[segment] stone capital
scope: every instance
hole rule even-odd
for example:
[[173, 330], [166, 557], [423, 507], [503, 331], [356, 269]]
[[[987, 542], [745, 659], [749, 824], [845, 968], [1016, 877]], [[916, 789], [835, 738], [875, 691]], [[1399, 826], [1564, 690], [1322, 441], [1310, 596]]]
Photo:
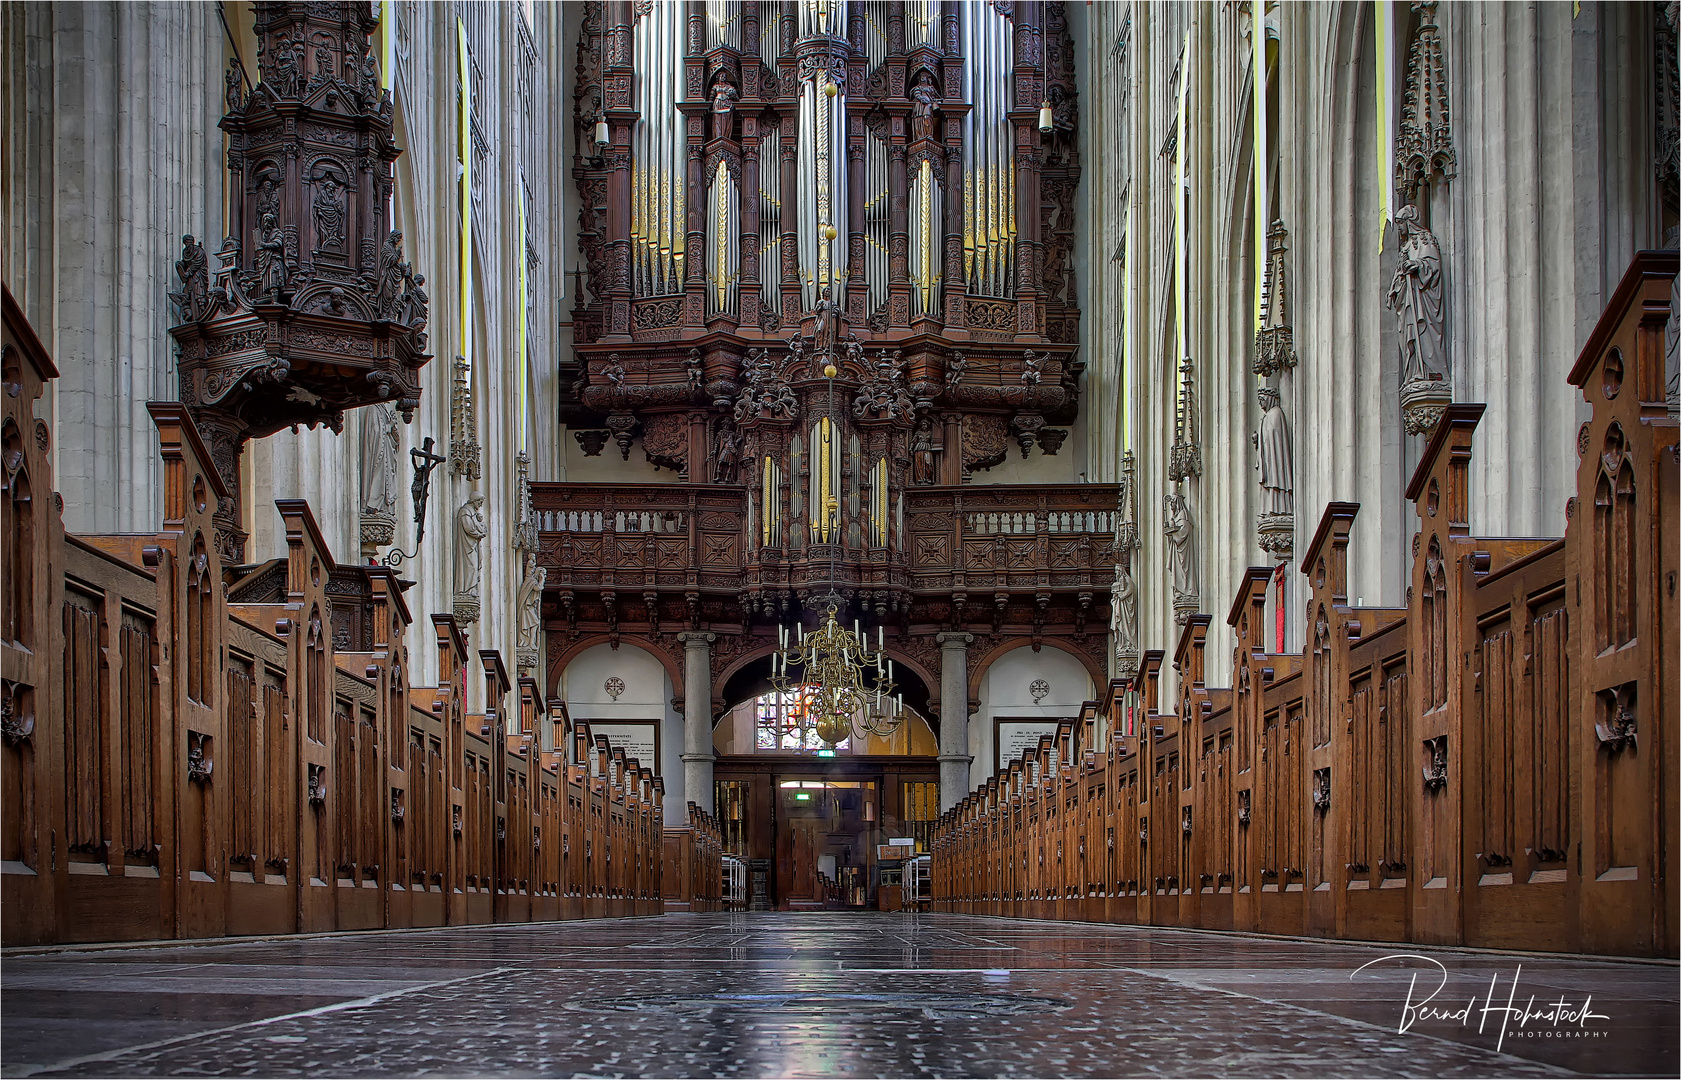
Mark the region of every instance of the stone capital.
[[973, 635], [965, 632], [949, 632], [937, 634], [937, 639], [944, 651], [964, 651], [969, 643], [973, 641]]
[[716, 634], [709, 632], [686, 631], [678, 634], [678, 638], [684, 645], [686, 649], [709, 649], [711, 643], [716, 640]]

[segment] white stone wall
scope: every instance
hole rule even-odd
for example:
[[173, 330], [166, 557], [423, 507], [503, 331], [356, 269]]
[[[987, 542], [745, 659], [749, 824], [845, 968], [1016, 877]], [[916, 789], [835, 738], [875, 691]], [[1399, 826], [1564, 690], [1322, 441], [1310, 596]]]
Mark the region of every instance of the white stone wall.
[[[1574, 481], [1577, 396], [1564, 377], [1634, 250], [1662, 244], [1652, 182], [1651, 8], [1643, 5], [1584, 3], [1576, 14], [1570, 5], [1442, 5], [1439, 11], [1459, 176], [1428, 194], [1431, 223], [1442, 245], [1455, 396], [1487, 403], [1473, 471], [1473, 529], [1484, 535], [1558, 535]], [[1259, 423], [1252, 355], [1253, 168], [1249, 7], [1174, 4], [1098, 4], [1088, 8], [1082, 71], [1088, 248], [1085, 341], [1091, 386], [1114, 386], [1128, 425], [1089, 416], [1088, 472], [1110, 480], [1126, 446], [1138, 456], [1141, 549], [1137, 554], [1141, 645], [1172, 650], [1176, 643], [1162, 532], [1167, 447], [1172, 442], [1174, 201], [1171, 155], [1163, 152], [1178, 108], [1175, 72], [1188, 32], [1187, 215], [1187, 352], [1195, 358], [1203, 476], [1191, 484], [1199, 534], [1202, 611], [1212, 616], [1208, 676], [1216, 684], [1228, 677], [1232, 639], [1223, 621], [1245, 567], [1270, 562], [1255, 540], [1258, 488], [1249, 436]], [[1290, 234], [1289, 270], [1297, 368], [1279, 380], [1295, 460], [1296, 560], [1331, 499], [1362, 503], [1351, 549], [1350, 597], [1368, 604], [1402, 604], [1413, 523], [1403, 491], [1426, 440], [1402, 431], [1393, 315], [1383, 307], [1397, 247], [1393, 227], [1379, 251], [1379, 207], [1391, 153], [1379, 157], [1375, 7], [1359, 3], [1280, 4], [1268, 19], [1277, 38], [1272, 199]], [[1397, 32], [1390, 99], [1398, 120], [1410, 39]], [[1300, 586], [1292, 571], [1286, 648], [1301, 648]], [[1130, 280], [1113, 257], [1125, 228], [1120, 191], [1131, 206]], [[1114, 333], [1130, 310], [1123, 351]]]
[[53, 426], [55, 486], [64, 498], [64, 525], [76, 532], [138, 532], [155, 528], [161, 509], [161, 466], [146, 401], [176, 396], [168, 295], [184, 232], [203, 238], [221, 229], [223, 135], [216, 128], [222, 110], [223, 35], [214, 4], [18, 3], [0, 13], [6, 88], [4, 279], [62, 373], [37, 407]]

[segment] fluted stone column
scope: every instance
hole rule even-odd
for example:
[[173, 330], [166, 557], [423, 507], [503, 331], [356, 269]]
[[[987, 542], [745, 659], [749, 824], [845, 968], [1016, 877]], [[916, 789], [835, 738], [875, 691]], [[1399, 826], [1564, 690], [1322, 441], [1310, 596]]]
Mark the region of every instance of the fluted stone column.
[[708, 632], [686, 632], [678, 635], [684, 646], [684, 782], [684, 798], [710, 813], [714, 810], [711, 699], [710, 647], [716, 636]]
[[966, 657], [967, 645], [974, 639], [967, 632], [938, 634], [941, 653], [939, 758], [940, 780], [940, 804], [942, 812], [960, 802], [969, 793], [971, 757], [968, 753], [968, 682]]

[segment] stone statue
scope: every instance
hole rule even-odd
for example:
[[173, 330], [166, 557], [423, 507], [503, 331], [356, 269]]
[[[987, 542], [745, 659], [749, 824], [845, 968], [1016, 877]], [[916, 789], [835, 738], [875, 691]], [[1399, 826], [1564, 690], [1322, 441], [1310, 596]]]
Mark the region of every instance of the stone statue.
[[483, 509], [485, 498], [483, 492], [475, 491], [456, 513], [457, 534], [454, 557], [454, 582], [456, 595], [478, 595], [480, 584], [480, 544], [489, 531]]
[[912, 140], [931, 139], [935, 137], [934, 112], [940, 97], [932, 77], [926, 70], [918, 75], [909, 95], [914, 103], [912, 113]]
[[392, 405], [381, 402], [364, 409], [361, 440], [360, 505], [362, 514], [393, 518], [398, 497], [397, 479], [400, 448], [398, 421]]
[[312, 204], [315, 220], [317, 244], [319, 248], [340, 250], [344, 247], [345, 203], [344, 189], [335, 176], [329, 172], [318, 181], [316, 194]]
[[209, 292], [208, 258], [202, 246], [191, 234], [182, 236], [182, 258], [176, 262], [175, 267], [181, 286], [177, 301], [184, 319], [197, 318], [206, 308]]
[[410, 273], [403, 251], [403, 232], [394, 229], [388, 235], [381, 249], [379, 257], [379, 272], [375, 301], [375, 317], [388, 319], [394, 316], [409, 283]]
[[260, 293], [277, 297], [287, 285], [284, 236], [273, 214], [265, 214], [262, 219], [261, 228], [257, 244], [256, 259]]
[[517, 596], [518, 625], [517, 648], [524, 650], [536, 650], [541, 632], [541, 606], [543, 589], [546, 581], [546, 568], [538, 564], [535, 552], [528, 552], [525, 557], [524, 573]]
[[1252, 434], [1252, 444], [1257, 451], [1256, 465], [1263, 494], [1261, 509], [1262, 514], [1289, 515], [1293, 513], [1293, 462], [1291, 438], [1285, 415], [1281, 407], [1277, 389], [1263, 385], [1258, 392], [1258, 400], [1263, 411], [1258, 431]]
[[1117, 565], [1111, 591], [1112, 629], [1114, 636], [1114, 651], [1117, 661], [1137, 655], [1137, 619], [1136, 584], [1124, 566]]
[[1449, 371], [1444, 332], [1444, 295], [1439, 244], [1433, 234], [1422, 225], [1417, 208], [1408, 204], [1396, 213], [1395, 220], [1398, 232], [1398, 263], [1388, 294], [1388, 306], [1396, 313], [1403, 387], [1414, 382], [1446, 380]]
[[836, 331], [837, 313], [835, 304], [831, 297], [831, 287], [825, 284], [814, 308], [815, 320], [813, 337], [814, 343], [814, 350], [821, 362], [832, 362]]
[[913, 481], [919, 485], [930, 485], [936, 483], [935, 453], [933, 447], [933, 425], [931, 419], [925, 416], [917, 422], [912, 441]]
[[719, 429], [717, 456], [715, 460], [715, 483], [734, 483], [739, 465], [741, 437], [736, 429], [727, 424]]
[[1178, 491], [1168, 493], [1165, 502], [1165, 533], [1168, 544], [1168, 557], [1171, 585], [1176, 605], [1193, 603], [1199, 598], [1199, 584], [1194, 532], [1195, 523], [1187, 502]]

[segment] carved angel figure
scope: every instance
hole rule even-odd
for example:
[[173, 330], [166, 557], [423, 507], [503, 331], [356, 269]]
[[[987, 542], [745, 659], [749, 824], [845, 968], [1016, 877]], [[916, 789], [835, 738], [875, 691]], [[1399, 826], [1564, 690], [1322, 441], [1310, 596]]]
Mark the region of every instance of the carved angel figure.
[[1444, 336], [1444, 295], [1439, 244], [1433, 234], [1423, 226], [1416, 206], [1408, 205], [1396, 213], [1395, 220], [1399, 236], [1398, 263], [1388, 294], [1388, 306], [1396, 313], [1403, 386], [1413, 382], [1447, 378], [1449, 369]]
[[966, 373], [967, 363], [966, 354], [962, 352], [955, 352], [951, 357], [946, 366], [946, 386], [948, 390], [955, 389], [962, 381]]
[[1041, 381], [1041, 372], [1040, 368], [1043, 358], [1031, 350], [1025, 350], [1023, 359], [1024, 367], [1020, 378], [1022, 383], [1029, 385], [1038, 385]]

